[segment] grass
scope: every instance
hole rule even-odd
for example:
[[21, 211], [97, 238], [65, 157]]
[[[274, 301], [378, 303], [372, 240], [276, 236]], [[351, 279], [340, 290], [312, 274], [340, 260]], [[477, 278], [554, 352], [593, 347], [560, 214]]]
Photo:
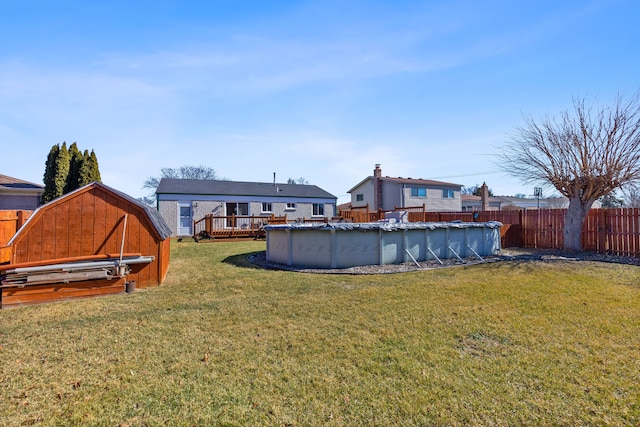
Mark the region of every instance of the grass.
[[251, 268], [245, 261], [246, 254], [264, 249], [264, 242], [249, 242], [201, 244], [173, 241], [170, 271], [163, 286], [131, 294], [0, 310], [0, 425], [332, 425], [638, 425], [640, 418], [640, 267], [588, 262], [507, 262], [401, 274], [368, 276], [316, 275]]

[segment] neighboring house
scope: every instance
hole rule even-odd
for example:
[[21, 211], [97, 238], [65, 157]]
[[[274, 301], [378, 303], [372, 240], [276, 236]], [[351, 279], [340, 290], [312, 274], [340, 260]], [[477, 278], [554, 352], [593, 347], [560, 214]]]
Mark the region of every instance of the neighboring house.
[[336, 215], [336, 207], [337, 197], [314, 185], [207, 180], [177, 179], [162, 178], [156, 190], [157, 207], [161, 215], [170, 228], [173, 236], [192, 236], [192, 224], [206, 215], [225, 216], [237, 215], [248, 216], [280, 216], [287, 215], [288, 220], [330, 218]]
[[555, 198], [528, 198], [505, 196], [500, 196], [502, 203], [502, 209], [533, 209], [566, 208], [568, 205], [568, 199], [559, 197]]
[[4, 175], [0, 174], [0, 210], [35, 210], [40, 204], [42, 195], [44, 191], [44, 186]]
[[390, 211], [397, 207], [417, 207], [425, 205], [425, 211], [461, 211], [461, 191], [462, 185], [439, 181], [420, 179], [382, 176], [380, 165], [376, 164], [372, 175], [366, 178], [348, 191], [351, 195], [351, 208], [360, 208], [368, 206], [370, 210], [377, 210]]
[[[569, 201], [566, 197], [560, 197], [538, 198], [526, 198], [506, 196], [488, 196], [489, 206], [488, 210], [526, 209], [564, 209], [568, 207]], [[462, 195], [462, 211], [479, 211], [483, 210], [482, 206], [482, 197], [471, 195]], [[595, 201], [592, 208], [601, 208], [601, 202]]]
[[[526, 198], [503, 196], [497, 197], [503, 201], [501, 205], [502, 209], [559, 209], [563, 209], [568, 208], [569, 203], [569, 199], [565, 197], [556, 197], [540, 198], [539, 200], [536, 198]], [[601, 201], [595, 201], [591, 208], [601, 208]]]
[[[464, 194], [461, 195], [462, 207], [462, 212], [471, 211], [483, 211], [483, 201], [481, 196]], [[504, 202], [502, 197], [494, 197], [490, 196], [488, 199], [488, 210], [498, 211], [501, 210], [503, 202]]]

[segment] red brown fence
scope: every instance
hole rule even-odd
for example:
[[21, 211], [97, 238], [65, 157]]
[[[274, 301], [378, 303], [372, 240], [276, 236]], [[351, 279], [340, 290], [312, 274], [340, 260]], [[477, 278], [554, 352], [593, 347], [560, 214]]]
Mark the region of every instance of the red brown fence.
[[6, 247], [7, 243], [24, 223], [32, 213], [32, 211], [20, 210], [0, 210], [0, 263], [2, 263], [10, 261], [10, 248]]
[[[444, 222], [457, 221], [474, 222], [497, 221], [503, 223], [501, 233], [502, 247], [517, 247], [559, 249], [563, 248], [563, 233], [565, 209], [545, 209], [494, 211], [456, 212], [426, 212], [421, 209], [407, 209], [409, 222]], [[610, 209], [591, 209], [585, 221], [581, 237], [583, 250], [618, 255], [640, 257], [640, 208], [612, 208]], [[384, 211], [370, 212], [366, 210], [341, 211], [342, 218], [356, 222], [373, 222], [384, 218]]]

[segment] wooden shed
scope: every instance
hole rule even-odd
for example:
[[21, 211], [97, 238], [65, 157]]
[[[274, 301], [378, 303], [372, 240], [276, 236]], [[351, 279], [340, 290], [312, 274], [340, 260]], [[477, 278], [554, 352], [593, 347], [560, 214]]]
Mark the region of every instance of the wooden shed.
[[5, 262], [0, 264], [0, 307], [80, 297], [117, 293], [161, 285], [168, 271], [171, 232], [157, 210], [149, 207], [127, 195], [102, 184], [94, 182], [39, 207], [1, 250]]

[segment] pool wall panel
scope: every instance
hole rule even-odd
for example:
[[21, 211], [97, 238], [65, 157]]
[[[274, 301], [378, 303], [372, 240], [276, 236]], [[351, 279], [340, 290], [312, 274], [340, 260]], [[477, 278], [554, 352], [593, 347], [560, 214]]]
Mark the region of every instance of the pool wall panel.
[[305, 224], [274, 225], [265, 227], [267, 239], [267, 260], [274, 263], [315, 268], [345, 268], [366, 265], [380, 265], [412, 262], [412, 258], [418, 261], [461, 257], [466, 258], [476, 257], [476, 253], [481, 256], [496, 255], [500, 250], [500, 222], [486, 223], [414, 223], [395, 225], [373, 223], [344, 225], [338, 224], [311, 225]]

